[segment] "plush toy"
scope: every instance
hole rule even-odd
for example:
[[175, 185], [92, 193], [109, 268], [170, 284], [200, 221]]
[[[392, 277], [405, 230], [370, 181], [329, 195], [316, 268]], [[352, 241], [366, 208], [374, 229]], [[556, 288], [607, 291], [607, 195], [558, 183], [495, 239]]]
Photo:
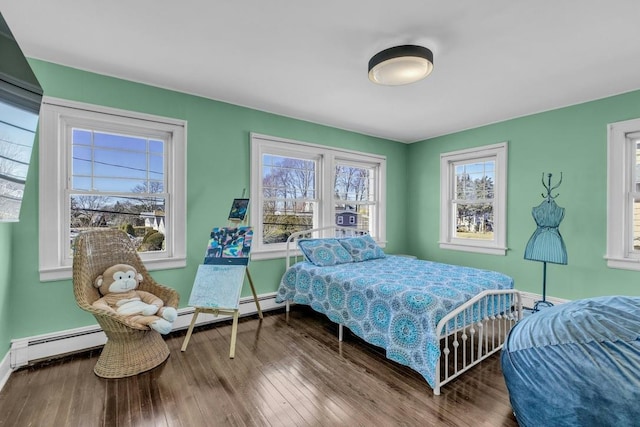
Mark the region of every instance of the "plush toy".
[[143, 280], [143, 276], [132, 266], [125, 264], [118, 264], [107, 268], [104, 273], [95, 279], [94, 285], [99, 291], [102, 297], [93, 303], [93, 307], [113, 312], [126, 317], [132, 322], [149, 327], [165, 335], [171, 331], [173, 322], [177, 316], [177, 310], [172, 307], [165, 307], [162, 300], [149, 292], [137, 290], [139, 283]]

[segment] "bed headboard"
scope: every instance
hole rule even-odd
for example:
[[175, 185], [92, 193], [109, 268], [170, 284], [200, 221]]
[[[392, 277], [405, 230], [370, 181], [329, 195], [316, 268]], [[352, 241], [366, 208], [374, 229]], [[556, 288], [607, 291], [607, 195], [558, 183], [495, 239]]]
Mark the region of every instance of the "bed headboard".
[[353, 237], [368, 234], [367, 230], [363, 230], [352, 227], [332, 226], [305, 230], [291, 234], [287, 240], [286, 245], [286, 270], [292, 265], [302, 260], [303, 256], [297, 245], [297, 241], [301, 239], [317, 238], [344, 237]]

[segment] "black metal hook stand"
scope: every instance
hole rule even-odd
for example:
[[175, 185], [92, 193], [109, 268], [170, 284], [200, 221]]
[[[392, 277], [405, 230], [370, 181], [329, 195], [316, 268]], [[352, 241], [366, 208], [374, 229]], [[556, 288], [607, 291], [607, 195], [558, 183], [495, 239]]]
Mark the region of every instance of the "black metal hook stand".
[[533, 312], [536, 312], [540, 310], [540, 307], [550, 307], [554, 305], [554, 304], [546, 300], [546, 278], [547, 266], [547, 262], [543, 262], [543, 287], [542, 300], [535, 301], [534, 303]]

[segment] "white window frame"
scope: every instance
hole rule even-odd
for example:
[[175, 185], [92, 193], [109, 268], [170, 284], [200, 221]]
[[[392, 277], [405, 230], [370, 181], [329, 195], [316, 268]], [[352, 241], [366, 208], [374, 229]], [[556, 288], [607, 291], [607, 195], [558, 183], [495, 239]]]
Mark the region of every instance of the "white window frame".
[[333, 196], [333, 177], [337, 163], [343, 164], [348, 163], [361, 166], [373, 167], [375, 175], [375, 188], [370, 189], [376, 194], [375, 216], [370, 225], [370, 234], [382, 248], [386, 246], [386, 156], [328, 147], [320, 145], [254, 133], [251, 133], [251, 193], [250, 215], [255, 235], [252, 245], [251, 258], [256, 260], [280, 258], [285, 256], [286, 248], [286, 243], [278, 243], [266, 245], [262, 243], [263, 230], [262, 221], [263, 194], [262, 187], [262, 158], [264, 154], [280, 155], [285, 157], [312, 158], [318, 162], [316, 193], [317, 208], [314, 212], [314, 224], [320, 227], [335, 225], [335, 200]]
[[[440, 248], [445, 249], [506, 256], [507, 247], [506, 242], [507, 218], [506, 213], [507, 199], [507, 161], [508, 155], [507, 142], [501, 143], [440, 154], [440, 237], [439, 244]], [[455, 189], [455, 163], [469, 163], [482, 159], [495, 159], [494, 206], [494, 239], [490, 241], [479, 239], [465, 239], [455, 238], [455, 215], [452, 205]]]
[[633, 140], [628, 136], [635, 133], [635, 139], [640, 131], [640, 118], [608, 124], [607, 157], [607, 252], [605, 256], [608, 267], [615, 268], [640, 271], [640, 255], [633, 252], [633, 210], [635, 186], [635, 149]]
[[69, 255], [70, 211], [69, 195], [71, 178], [70, 150], [71, 144], [67, 133], [71, 125], [100, 123], [101, 130], [108, 129], [115, 132], [137, 131], [149, 134], [169, 133], [171, 137], [165, 149], [165, 168], [167, 187], [167, 216], [171, 220], [166, 224], [167, 246], [164, 251], [139, 253], [148, 270], [177, 268], [186, 266], [186, 131], [187, 121], [48, 97], [44, 97], [40, 116], [39, 145], [39, 269], [41, 282], [72, 278], [72, 259]]

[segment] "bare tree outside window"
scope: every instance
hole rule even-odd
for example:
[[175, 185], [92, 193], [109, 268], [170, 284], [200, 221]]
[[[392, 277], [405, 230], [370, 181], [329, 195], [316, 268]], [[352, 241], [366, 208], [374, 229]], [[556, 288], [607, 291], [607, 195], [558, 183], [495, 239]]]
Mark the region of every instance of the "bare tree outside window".
[[99, 227], [119, 228], [127, 232], [140, 252], [161, 251], [165, 248], [164, 236], [166, 227], [163, 160], [163, 141], [124, 135], [113, 134], [84, 129], [73, 129], [72, 179], [74, 194], [71, 194], [70, 207], [70, 232], [71, 242], [77, 233], [85, 229]]
[[263, 180], [262, 184], [264, 205], [263, 210], [263, 243], [274, 243], [285, 242], [289, 235], [295, 232], [312, 228], [316, 189], [316, 166], [315, 161], [270, 155], [263, 155]]
[[337, 165], [334, 180], [334, 189], [336, 224], [342, 225], [346, 225], [368, 230], [370, 221], [373, 192], [370, 191], [370, 186], [372, 170], [368, 168], [346, 165]]

